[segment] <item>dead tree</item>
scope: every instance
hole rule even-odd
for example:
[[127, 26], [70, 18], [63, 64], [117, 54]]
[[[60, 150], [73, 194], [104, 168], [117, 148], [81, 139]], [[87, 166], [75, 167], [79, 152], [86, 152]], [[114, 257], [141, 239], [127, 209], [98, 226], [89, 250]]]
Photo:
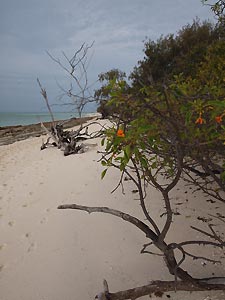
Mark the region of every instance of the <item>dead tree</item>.
[[62, 51], [63, 61], [58, 58], [56, 58], [48, 52], [47, 53], [53, 61], [57, 63], [69, 76], [70, 81], [71, 80], [69, 88], [65, 88], [59, 84], [58, 84], [62, 93], [59, 98], [63, 98], [65, 96], [69, 97], [70, 102], [64, 105], [71, 105], [75, 107], [80, 118], [84, 109], [87, 104], [96, 101], [91, 93], [90, 88], [93, 84], [89, 85], [88, 80], [88, 76], [87, 72], [92, 56], [88, 57], [88, 52], [93, 47], [94, 41], [91, 45], [83, 44], [81, 46], [74, 54], [70, 59], [65, 52]]
[[[87, 148], [87, 144], [83, 143], [83, 141], [100, 137], [104, 133], [105, 127], [96, 121], [91, 122], [87, 125], [81, 124], [78, 130], [64, 130], [63, 126], [67, 121], [59, 122], [55, 121], [53, 113], [49, 104], [47, 93], [45, 89], [42, 86], [38, 78], [37, 81], [41, 90], [41, 93], [45, 101], [50, 115], [52, 120], [52, 125], [49, 131], [42, 122], [41, 125], [44, 130], [48, 136], [47, 140], [46, 142], [42, 141], [41, 151], [45, 149], [52, 146], [56, 147], [64, 152], [64, 156], [67, 156], [71, 154], [75, 154], [84, 152]], [[99, 130], [93, 132], [89, 132], [88, 129], [92, 124], [98, 124]], [[49, 141], [52, 140], [52, 142]]]
[[[78, 130], [64, 130], [62, 125], [66, 122], [57, 123], [54, 127], [52, 126], [50, 132], [42, 123], [42, 126], [46, 132], [49, 136], [46, 142], [42, 142], [41, 150], [45, 149], [52, 146], [56, 147], [64, 152], [64, 156], [69, 156], [67, 155], [82, 153], [86, 151], [90, 146], [96, 146], [96, 144], [85, 143], [85, 141], [99, 137], [104, 134], [105, 127], [99, 123], [94, 121], [85, 125], [81, 124]], [[89, 128], [94, 124], [97, 124], [100, 129], [94, 132], [89, 132]], [[52, 139], [52, 142], [49, 141]]]

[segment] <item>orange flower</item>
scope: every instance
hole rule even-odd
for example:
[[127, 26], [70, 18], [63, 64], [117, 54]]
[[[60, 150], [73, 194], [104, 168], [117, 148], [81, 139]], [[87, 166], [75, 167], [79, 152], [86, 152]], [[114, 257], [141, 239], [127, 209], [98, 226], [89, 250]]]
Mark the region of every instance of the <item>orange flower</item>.
[[202, 117], [201, 116], [194, 122], [197, 124], [203, 124], [204, 121]]
[[124, 131], [121, 129], [120, 128], [117, 132], [117, 136], [120, 137], [125, 137]]
[[222, 121], [222, 116], [216, 116], [215, 119], [216, 122], [220, 124]]

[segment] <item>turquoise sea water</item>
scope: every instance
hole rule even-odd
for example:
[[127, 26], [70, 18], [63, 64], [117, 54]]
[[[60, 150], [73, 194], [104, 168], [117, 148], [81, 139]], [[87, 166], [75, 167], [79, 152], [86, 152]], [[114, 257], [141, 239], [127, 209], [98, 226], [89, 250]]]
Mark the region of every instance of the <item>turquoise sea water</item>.
[[[25, 113], [20, 112], [16, 112], [12, 113], [12, 112], [8, 113], [4, 112], [0, 112], [0, 127], [6, 126], [23, 125], [35, 124], [37, 123], [51, 121], [51, 117], [50, 117], [49, 113], [37, 112], [29, 113], [25, 112]], [[66, 113], [60, 112], [55, 112], [54, 115], [55, 120], [60, 120], [69, 119], [73, 117], [78, 117], [78, 114], [69, 112], [64, 112]], [[90, 115], [90, 114], [91, 113], [87, 114]], [[85, 114], [82, 115], [85, 116]]]

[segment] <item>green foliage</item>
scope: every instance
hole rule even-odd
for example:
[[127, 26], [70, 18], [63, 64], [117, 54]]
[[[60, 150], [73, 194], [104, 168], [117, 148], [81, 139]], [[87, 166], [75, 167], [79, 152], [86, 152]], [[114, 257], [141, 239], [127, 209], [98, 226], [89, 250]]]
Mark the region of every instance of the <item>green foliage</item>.
[[126, 73], [121, 71], [117, 69], [113, 69], [109, 71], [104, 73], [99, 74], [98, 78], [99, 82], [104, 83], [99, 89], [95, 91], [95, 95], [94, 96], [96, 100], [99, 104], [97, 111], [102, 114], [103, 119], [104, 118], [108, 117], [111, 115], [115, 112], [115, 107], [112, 106], [107, 104], [111, 94], [112, 93], [111, 88], [111, 82], [115, 82], [116, 81], [125, 83], [124, 78], [126, 77]]
[[[181, 29], [176, 36], [172, 34], [154, 41], [146, 41], [144, 47], [145, 56], [134, 69], [130, 76], [132, 81], [130, 87], [125, 80], [125, 74], [117, 70], [112, 70], [99, 76], [100, 82], [107, 82], [96, 93], [105, 102], [100, 102], [100, 110], [107, 110], [107, 116], [113, 116], [116, 126], [107, 131], [107, 139], [104, 140], [106, 153], [103, 160], [103, 165], [107, 167], [114, 166], [124, 172], [130, 168], [137, 168], [143, 179], [149, 181], [158, 188], [157, 177], [166, 178], [168, 187], [183, 173], [191, 171], [203, 177], [196, 179], [192, 182], [205, 191], [209, 189], [210, 176], [217, 186], [216, 190], [225, 190], [225, 79], [225, 48], [223, 15], [224, 1], [218, 1], [210, 6], [219, 19], [216, 25], [206, 22], [201, 23], [197, 20]], [[215, 197], [219, 198], [217, 191]], [[202, 1], [208, 4], [208, 0]]]
[[172, 80], [174, 76], [183, 73], [185, 77], [190, 76], [195, 77], [197, 68], [201, 62], [206, 53], [208, 46], [213, 44], [218, 38], [219, 34], [216, 26], [208, 22], [203, 22], [202, 24], [197, 20], [195, 20], [192, 25], [186, 25], [178, 32], [177, 36], [172, 35], [172, 34], [165, 37], [162, 37], [155, 42], [151, 40], [145, 42], [144, 49], [145, 56], [143, 60], [139, 61], [138, 66], [135, 68], [130, 77], [133, 82], [132, 84], [135, 89], [138, 89], [145, 85], [149, 85], [167, 83]]
[[102, 180], [105, 176], [108, 169], [104, 169], [101, 174], [101, 178]]
[[211, 9], [215, 15], [218, 19], [218, 21], [224, 28], [225, 22], [225, 17], [224, 13], [225, 7], [225, 1], [223, 0], [219, 0], [213, 3], [210, 1], [209, 3], [209, 0], [202, 0], [202, 3], [210, 6], [211, 8]]
[[[108, 107], [111, 107], [116, 115], [116, 126], [107, 132], [106, 153], [103, 164], [108, 167], [113, 166], [125, 171], [133, 166], [139, 169], [144, 179], [155, 184], [159, 178], [165, 177], [168, 187], [176, 180], [178, 172], [187, 172], [196, 168], [202, 172], [196, 174], [205, 174], [203, 178], [208, 182], [208, 176], [212, 176], [219, 189], [225, 190], [225, 171], [224, 167], [225, 133], [225, 43], [215, 31], [213, 26], [208, 23], [201, 24], [194, 22], [193, 26], [187, 26], [180, 31], [180, 35], [175, 39], [172, 35], [155, 43], [146, 43], [146, 54], [150, 60], [145, 59], [136, 70], [142, 84], [140, 88], [133, 80], [133, 84], [128, 90], [126, 82], [115, 79], [109, 82], [107, 87], [110, 98], [107, 102]], [[148, 77], [143, 68], [148, 69], [149, 64], [154, 75], [158, 82], [149, 84]], [[158, 71], [164, 69], [166, 63], [166, 68], [162, 74]], [[195, 179], [194, 183], [200, 185], [199, 181]], [[195, 45], [190, 48], [191, 42]]]

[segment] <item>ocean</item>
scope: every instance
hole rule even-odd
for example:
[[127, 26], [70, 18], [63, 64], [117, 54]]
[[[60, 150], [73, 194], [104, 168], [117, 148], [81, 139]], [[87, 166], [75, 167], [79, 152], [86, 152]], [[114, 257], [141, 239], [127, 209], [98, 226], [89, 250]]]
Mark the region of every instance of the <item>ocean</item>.
[[[0, 127], [8, 126], [23, 125], [35, 124], [37, 123], [51, 121], [51, 118], [48, 112], [19, 112], [0, 112]], [[73, 117], [78, 117], [78, 113], [64, 112], [56, 112], [54, 113], [53, 113], [55, 120], [60, 120], [69, 119]], [[83, 116], [91, 115], [93, 113], [83, 113], [82, 117]]]

